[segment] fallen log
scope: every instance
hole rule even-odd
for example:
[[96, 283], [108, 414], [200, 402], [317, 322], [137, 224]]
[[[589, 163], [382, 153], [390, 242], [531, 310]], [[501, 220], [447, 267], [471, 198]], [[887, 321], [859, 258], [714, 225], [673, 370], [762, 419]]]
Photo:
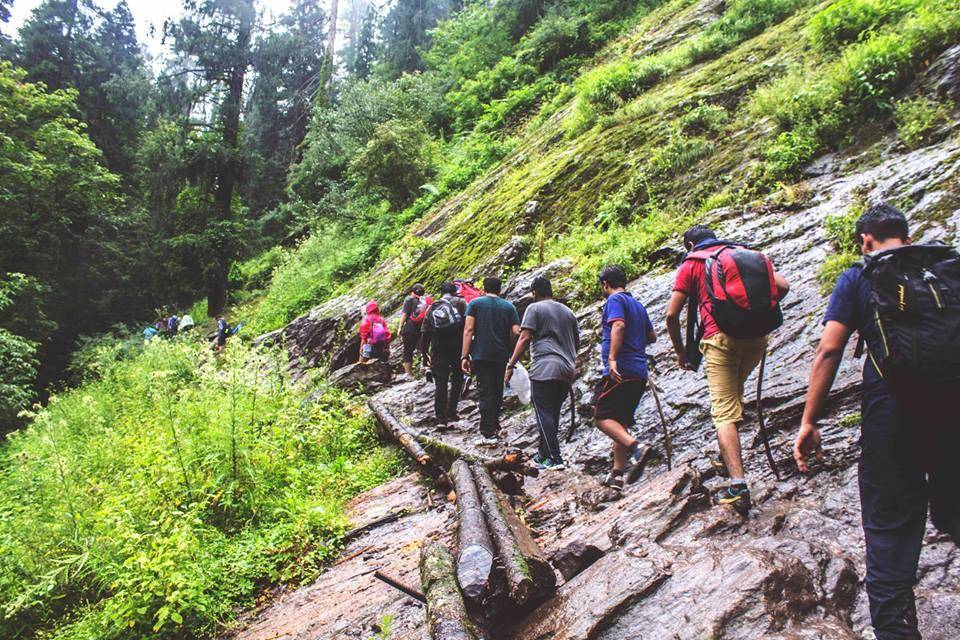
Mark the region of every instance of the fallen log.
[[393, 416], [381, 402], [370, 399], [367, 404], [379, 422], [389, 433], [410, 455], [418, 464], [424, 467], [429, 466], [432, 460], [430, 456], [417, 441], [416, 437]]
[[433, 542], [423, 546], [421, 550], [420, 564], [421, 584], [426, 603], [427, 620], [431, 640], [478, 640], [478, 635], [468, 617], [463, 600], [456, 581], [454, 561], [449, 549], [439, 542]]
[[479, 601], [489, 592], [494, 568], [494, 550], [483, 512], [479, 494], [468, 463], [463, 460], [457, 460], [452, 466], [451, 473], [457, 498], [458, 534], [457, 577], [462, 592], [468, 599]]
[[415, 438], [438, 462], [449, 468], [458, 460], [463, 460], [471, 464], [482, 465], [491, 471], [517, 472], [530, 477], [536, 477], [540, 474], [536, 467], [526, 464], [526, 457], [521, 451], [509, 451], [499, 458], [485, 458], [466, 452], [459, 448], [439, 440], [419, 433]]
[[556, 576], [544, 552], [535, 541], [528, 528], [524, 525], [495, 484], [488, 470], [483, 465], [470, 468], [474, 476], [488, 526], [499, 559], [504, 567], [508, 588], [508, 595], [513, 603], [520, 606], [530, 603], [539, 603], [551, 595], [556, 589]]

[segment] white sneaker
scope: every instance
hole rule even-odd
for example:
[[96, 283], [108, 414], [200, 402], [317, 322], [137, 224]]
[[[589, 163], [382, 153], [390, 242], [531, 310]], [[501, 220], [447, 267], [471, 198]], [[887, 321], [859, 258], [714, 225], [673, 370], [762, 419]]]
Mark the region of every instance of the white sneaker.
[[500, 442], [498, 437], [490, 437], [482, 436], [473, 441], [473, 445], [480, 447], [487, 447], [498, 446]]

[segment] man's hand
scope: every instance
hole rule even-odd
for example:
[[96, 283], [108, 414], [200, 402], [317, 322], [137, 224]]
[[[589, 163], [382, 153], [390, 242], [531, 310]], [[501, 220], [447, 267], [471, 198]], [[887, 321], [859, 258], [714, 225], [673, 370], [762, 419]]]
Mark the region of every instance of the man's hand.
[[623, 378], [618, 369], [617, 363], [615, 359], [608, 359], [609, 369], [609, 374], [610, 378], [617, 382], [621, 382]]
[[680, 370], [692, 370], [688, 360], [686, 353], [683, 351], [679, 351], [677, 354], [677, 364]]
[[513, 372], [514, 371], [513, 367], [508, 366], [505, 372], [504, 379], [504, 386], [509, 385], [512, 378]]
[[809, 473], [809, 467], [808, 462], [811, 455], [815, 455], [817, 460], [823, 460], [820, 431], [818, 427], [815, 423], [805, 422], [802, 424], [794, 446], [794, 458], [798, 468], [801, 473]]
[[471, 361], [466, 358], [461, 360], [461, 369], [464, 374], [469, 375], [471, 374]]

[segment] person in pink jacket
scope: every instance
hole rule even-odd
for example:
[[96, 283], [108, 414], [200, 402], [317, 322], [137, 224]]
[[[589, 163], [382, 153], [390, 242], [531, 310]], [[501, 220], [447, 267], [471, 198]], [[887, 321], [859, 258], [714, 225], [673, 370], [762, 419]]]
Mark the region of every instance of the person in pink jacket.
[[375, 360], [387, 362], [389, 357], [389, 348], [392, 336], [386, 321], [381, 314], [377, 302], [371, 301], [365, 305], [365, 316], [359, 326], [360, 345], [359, 362], [365, 364]]

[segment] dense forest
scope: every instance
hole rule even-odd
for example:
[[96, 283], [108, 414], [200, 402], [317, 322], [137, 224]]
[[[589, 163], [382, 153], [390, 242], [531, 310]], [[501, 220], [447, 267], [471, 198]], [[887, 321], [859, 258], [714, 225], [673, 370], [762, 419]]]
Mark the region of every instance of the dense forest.
[[[321, 381], [309, 407], [274, 353], [241, 343], [218, 359], [200, 338], [143, 345], [138, 330], [164, 313], [189, 311], [199, 323], [226, 311], [251, 337], [279, 328], [322, 301], [348, 291], [395, 295], [418, 278], [432, 286], [475, 267], [517, 234], [524, 236], [524, 265], [569, 258], [581, 300], [601, 263], [620, 262], [634, 277], [650, 266], [645, 257], [699, 213], [774, 196], [789, 209], [807, 196], [797, 182], [805, 165], [824, 152], [865, 144], [892, 129], [904, 147], [922, 146], [952, 116], [956, 105], [925, 95], [901, 95], [918, 71], [960, 36], [960, 7], [955, 0], [729, 0], [714, 21], [698, 23], [690, 0], [292, 0], [288, 12], [274, 18], [258, 0], [180, 0], [179, 16], [158, 27], [163, 53], [148, 55], [127, 0], [43, 0], [16, 34], [5, 27], [14, 0], [0, 0], [0, 372], [0, 433], [9, 433], [0, 457], [0, 636], [16, 638], [200, 637], [217, 632], [268, 585], [306, 580], [320, 572], [346, 529], [343, 501], [399, 472], [395, 454], [376, 446], [361, 403]], [[851, 259], [851, 212], [840, 212], [827, 229], [833, 244], [820, 278], [826, 285]], [[451, 224], [434, 234], [410, 232], [450, 203]], [[688, 20], [660, 42], [642, 36], [677, 14]], [[524, 206], [540, 201], [540, 213], [524, 220]]]

